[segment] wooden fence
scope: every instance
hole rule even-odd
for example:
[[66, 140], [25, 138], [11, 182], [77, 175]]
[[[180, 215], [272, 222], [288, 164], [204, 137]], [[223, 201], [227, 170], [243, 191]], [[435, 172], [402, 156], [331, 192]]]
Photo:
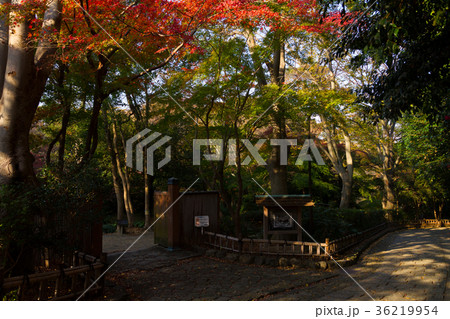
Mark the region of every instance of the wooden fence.
[[[326, 257], [332, 256], [338, 254], [367, 239], [383, 231], [390, 227], [395, 226], [387, 223], [384, 223], [363, 231], [355, 233], [332, 241], [326, 239], [325, 243], [306, 242], [302, 242], [278, 240], [252, 239], [245, 239], [239, 240], [238, 238], [210, 232], [204, 232], [203, 241], [206, 245], [219, 249], [237, 253], [250, 254], [280, 255]], [[417, 225], [420, 227], [450, 227], [450, 219], [445, 219], [440, 220], [432, 219], [424, 219]], [[406, 225], [397, 225], [397, 227], [403, 227]]]
[[448, 219], [443, 219], [439, 220], [435, 219], [423, 219], [421, 223], [421, 226], [424, 227], [450, 227], [450, 220]]
[[107, 265], [105, 263], [106, 257], [99, 259], [83, 253], [75, 253], [73, 257], [72, 266], [66, 268], [61, 265], [60, 269], [56, 270], [33, 274], [26, 276], [19, 276], [2, 279], [0, 276], [0, 300], [73, 300], [81, 296], [95, 281], [96, 283], [89, 291], [87, 295], [90, 296], [103, 293], [104, 283], [103, 278], [97, 281]]
[[339, 253], [364, 240], [386, 229], [387, 225], [385, 223], [369, 229], [365, 231], [356, 233], [330, 242], [328, 239], [323, 243], [275, 240], [257, 239], [245, 239], [239, 240], [238, 238], [210, 232], [205, 232], [203, 238], [203, 242], [209, 246], [219, 249], [237, 253], [248, 254], [278, 255], [293, 256], [326, 257]]
[[302, 242], [278, 240], [252, 239], [244, 239], [240, 240], [237, 238], [209, 232], [205, 232], [203, 237], [206, 244], [219, 249], [240, 253], [255, 254], [278, 255], [287, 255], [298, 256], [302, 255], [309, 256], [326, 256], [325, 250], [327, 244], [311, 242]]
[[358, 232], [329, 242], [327, 246], [329, 250], [330, 254], [336, 254], [345, 250], [361, 242], [388, 228], [388, 223], [384, 223], [366, 230], [362, 232]]

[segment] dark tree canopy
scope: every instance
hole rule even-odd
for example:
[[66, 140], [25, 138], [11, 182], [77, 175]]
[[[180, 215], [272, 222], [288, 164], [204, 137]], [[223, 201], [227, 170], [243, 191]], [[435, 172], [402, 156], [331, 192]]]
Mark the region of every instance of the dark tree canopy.
[[357, 21], [352, 24], [335, 49], [336, 54], [342, 54], [349, 51], [354, 52], [354, 64], [359, 65], [372, 61], [375, 65], [372, 82], [361, 90], [361, 97], [372, 105], [373, 109], [378, 117], [398, 118], [405, 111], [420, 111], [437, 120], [442, 120], [445, 115], [449, 115], [450, 75], [450, 45], [449, 2], [445, 0], [411, 0], [407, 1], [387, 0], [372, 1], [332, 0], [322, 0], [326, 12], [331, 6], [342, 6], [342, 11], [353, 11]]

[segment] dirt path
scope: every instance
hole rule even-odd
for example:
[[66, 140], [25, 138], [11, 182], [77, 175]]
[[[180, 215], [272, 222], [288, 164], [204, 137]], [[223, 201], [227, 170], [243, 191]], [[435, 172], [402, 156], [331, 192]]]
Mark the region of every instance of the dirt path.
[[[140, 235], [136, 235], [126, 234], [121, 235], [118, 233], [112, 233], [110, 234], [103, 234], [103, 252], [109, 254], [126, 251], [125, 250], [129, 247], [138, 239]], [[130, 251], [136, 251], [150, 248], [154, 246], [154, 235], [152, 231], [148, 231], [143, 235], [141, 239], [136, 242], [130, 249]]]

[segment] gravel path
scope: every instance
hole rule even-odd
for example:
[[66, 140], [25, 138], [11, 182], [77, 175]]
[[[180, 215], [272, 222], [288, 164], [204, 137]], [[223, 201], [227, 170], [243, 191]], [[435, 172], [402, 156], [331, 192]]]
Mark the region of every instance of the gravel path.
[[[138, 239], [140, 235], [124, 234], [122, 235], [118, 233], [113, 233], [109, 234], [103, 234], [103, 252], [108, 254], [120, 252], [125, 251], [129, 247]], [[151, 231], [147, 231], [130, 249], [130, 251], [136, 251], [140, 250], [147, 249], [154, 246], [154, 233]]]
[[[345, 270], [376, 300], [404, 301], [413, 300], [450, 300], [450, 283], [449, 279], [450, 263], [450, 228], [440, 228], [438, 229], [418, 229], [398, 231], [385, 236], [373, 245], [369, 250], [364, 253], [360, 262], [356, 265]], [[275, 300], [372, 300], [368, 295], [341, 271], [339, 276], [309, 289], [304, 289], [286, 294], [278, 294], [270, 299]]]
[[[369, 296], [339, 269], [329, 270], [278, 268], [265, 266], [247, 265], [201, 256], [193, 252], [185, 251], [170, 252], [157, 246], [148, 249], [126, 254], [110, 271], [107, 275], [105, 300], [294, 300], [372, 300]], [[449, 272], [450, 258], [450, 228], [440, 228], [438, 229], [425, 229], [403, 230], [388, 234], [376, 242], [362, 255], [360, 263], [345, 269], [375, 300], [450, 300]], [[110, 256], [112, 261], [117, 254]]]

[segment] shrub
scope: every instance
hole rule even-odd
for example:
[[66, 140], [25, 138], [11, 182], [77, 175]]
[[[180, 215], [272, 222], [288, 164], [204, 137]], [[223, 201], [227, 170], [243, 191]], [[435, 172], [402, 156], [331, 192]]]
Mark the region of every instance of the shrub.
[[[314, 238], [315, 240], [323, 242], [327, 238], [332, 240], [357, 232], [363, 231], [387, 221], [384, 216], [385, 212], [381, 210], [342, 209], [334, 208], [314, 207], [312, 221], [308, 213], [304, 213], [303, 226]], [[305, 241], [310, 240], [304, 236]]]
[[[0, 253], [0, 268], [4, 267], [7, 271], [22, 267], [18, 260], [25, 258], [34, 259], [25, 254], [39, 256], [35, 252], [44, 247], [51, 249], [55, 258], [60, 258], [68, 252], [78, 249], [83, 231], [90, 223], [98, 221], [102, 218], [101, 205], [104, 192], [96, 170], [92, 167], [87, 166], [82, 169], [75, 168], [62, 172], [48, 168], [43, 169], [40, 173], [38, 186], [22, 184], [4, 185], [0, 187]], [[27, 269], [20, 269], [19, 272], [30, 272], [34, 270], [27, 266]], [[29, 265], [39, 265], [39, 261], [35, 259]]]

